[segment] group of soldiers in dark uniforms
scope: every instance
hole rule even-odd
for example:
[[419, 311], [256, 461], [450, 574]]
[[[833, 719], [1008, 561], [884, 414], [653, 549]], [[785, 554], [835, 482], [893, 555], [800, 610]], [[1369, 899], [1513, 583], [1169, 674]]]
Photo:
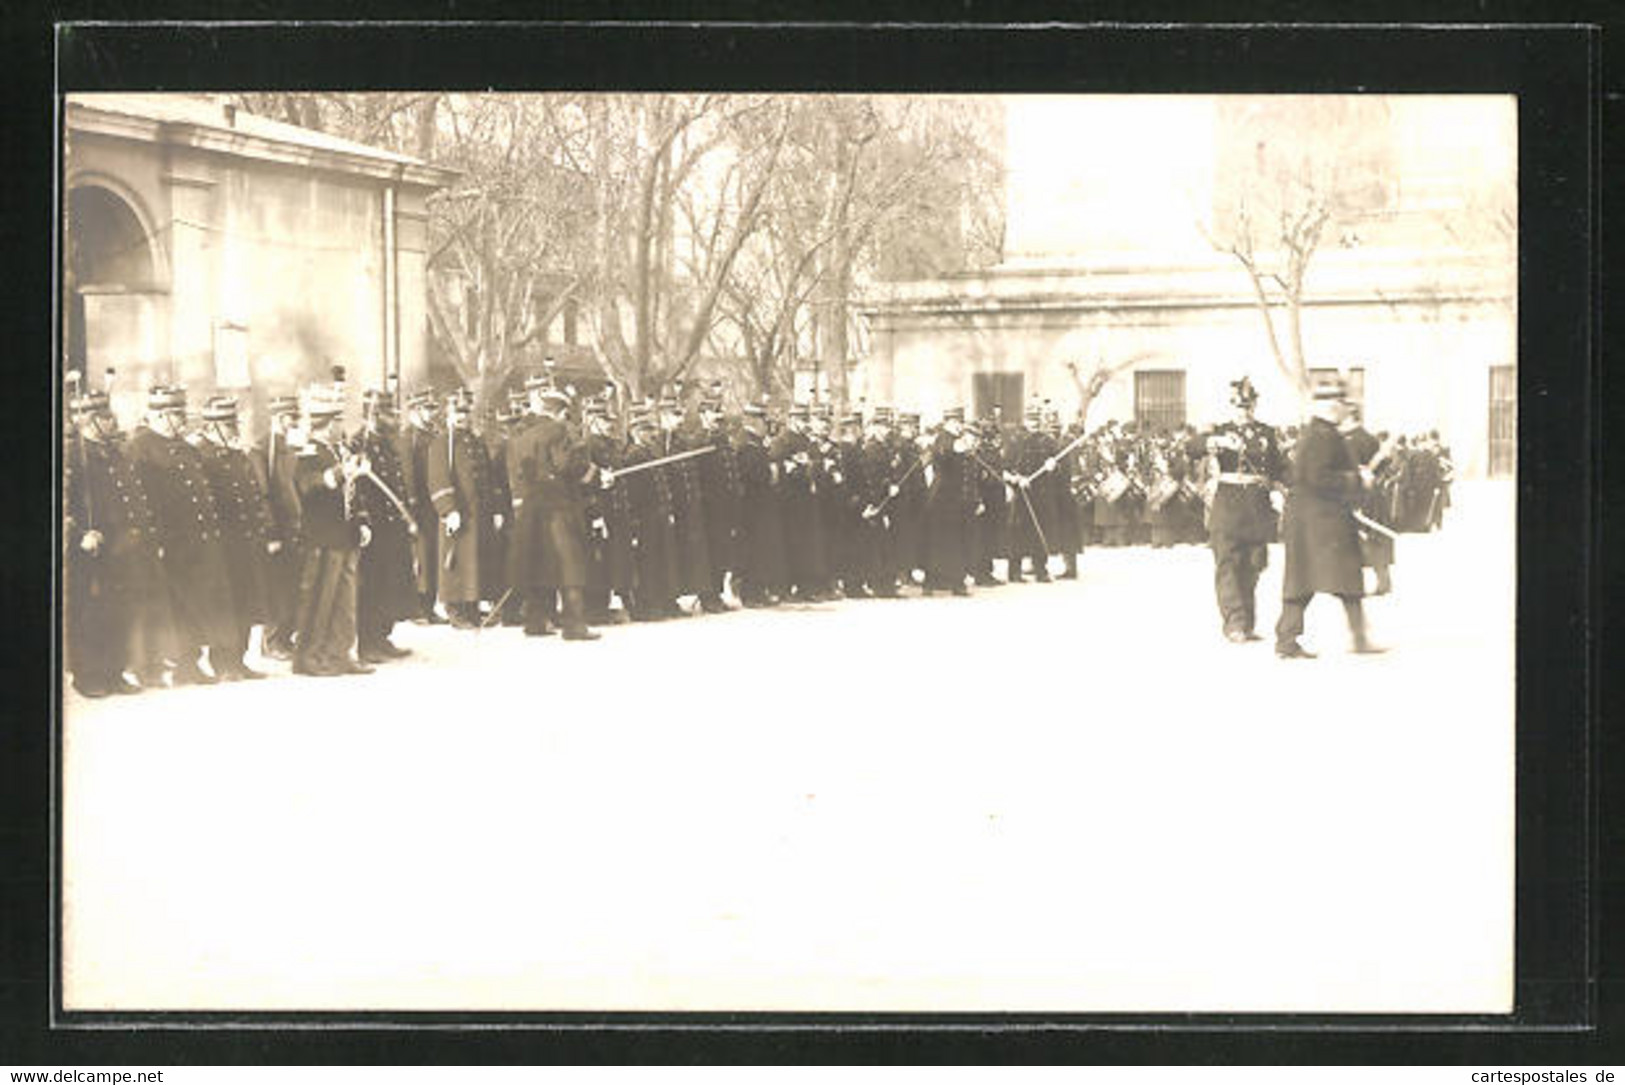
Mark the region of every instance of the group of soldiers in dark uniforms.
[[[253, 625], [263, 626], [262, 652], [312, 676], [362, 673], [409, 652], [390, 640], [397, 622], [522, 626], [528, 635], [597, 640], [591, 626], [727, 611], [729, 594], [746, 608], [841, 598], [896, 598], [907, 589], [956, 595], [1030, 577], [1075, 579], [1084, 545], [1208, 543], [1215, 557], [1215, 592], [1226, 637], [1256, 640], [1253, 600], [1290, 476], [1290, 438], [1251, 417], [1257, 394], [1244, 379], [1232, 387], [1236, 417], [1207, 431], [1149, 432], [1113, 422], [1088, 434], [1042, 402], [1008, 425], [996, 416], [969, 423], [956, 407], [925, 431], [917, 414], [880, 407], [837, 415], [829, 405], [796, 404], [781, 418], [759, 403], [726, 413], [720, 383], [695, 396], [638, 403], [620, 419], [609, 396], [577, 397], [543, 373], [509, 394], [484, 433], [475, 432], [472, 395], [411, 395], [402, 424], [392, 388], [364, 392], [360, 432], [342, 433], [343, 370], [330, 383], [270, 400], [267, 437], [244, 449], [234, 399], [209, 397], [190, 432], [185, 389], [153, 388], [144, 422], [124, 438], [103, 391], [71, 398], [72, 428], [65, 451], [67, 652], [76, 690], [93, 697], [159, 686], [263, 678], [243, 662]], [[1448, 458], [1435, 441], [1385, 442], [1352, 428], [1348, 447], [1380, 482], [1362, 491], [1362, 507], [1373, 520], [1406, 530], [1435, 524], [1447, 500]], [[1369, 532], [1363, 555], [1386, 592], [1392, 544]]]

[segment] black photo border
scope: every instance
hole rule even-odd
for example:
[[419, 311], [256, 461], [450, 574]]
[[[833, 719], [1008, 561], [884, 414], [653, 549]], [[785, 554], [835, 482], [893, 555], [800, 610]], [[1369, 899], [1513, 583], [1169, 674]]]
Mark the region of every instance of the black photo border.
[[[3, 583], [12, 624], [6, 678], [13, 695], [2, 824], [8, 844], [0, 964], [4, 1061], [21, 1063], [568, 1062], [630, 1061], [1568, 1062], [1591, 1057], [1617, 1034], [1598, 919], [1618, 889], [1599, 877], [1599, 856], [1619, 841], [1618, 817], [1599, 801], [1600, 677], [1608, 675], [1599, 587], [1618, 583], [1618, 565], [1602, 570], [1606, 505], [1599, 501], [1603, 411], [1613, 410], [1599, 363], [1602, 165], [1620, 162], [1602, 145], [1608, 11], [1600, 5], [1431, 4], [1421, 25], [1416, 4], [1357, 5], [1362, 22], [1336, 22], [1325, 4], [1245, 4], [1252, 22], [1203, 22], [1238, 14], [1195, 4], [998, 5], [865, 4], [811, 14], [782, 5], [661, 5], [613, 22], [591, 3], [514, 8], [463, 4], [355, 5], [355, 21], [336, 21], [332, 4], [167, 4], [168, 24], [114, 22], [111, 6], [85, 0], [7, 26], [16, 171], [26, 174], [9, 232], [27, 247], [5, 305], [21, 340], [3, 446], [24, 490], [4, 530], [14, 562]], [[57, 1006], [57, 709], [54, 588], [58, 366], [53, 348], [55, 279], [51, 224], [62, 92], [105, 90], [394, 89], [409, 88], [827, 90], [1091, 93], [1511, 93], [1519, 96], [1519, 363], [1516, 1008], [1511, 1018], [1408, 1016], [992, 1014], [85, 1014]]]

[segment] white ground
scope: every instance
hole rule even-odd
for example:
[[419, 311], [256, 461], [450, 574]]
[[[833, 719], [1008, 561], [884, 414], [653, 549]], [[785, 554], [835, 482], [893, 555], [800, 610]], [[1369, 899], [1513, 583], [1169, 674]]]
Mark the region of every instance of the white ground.
[[[1513, 534], [1510, 484], [1462, 485], [1444, 534], [1402, 540], [1394, 596], [1368, 604], [1385, 657], [1348, 656], [1337, 602], [1317, 599], [1305, 643], [1326, 653], [1315, 662], [1276, 661], [1267, 642], [1237, 647], [1220, 640], [1207, 550], [1091, 549], [1080, 582], [1006, 587], [959, 599], [851, 602], [610, 629], [597, 645], [404, 626], [396, 639], [417, 654], [365, 678], [273, 680], [65, 705], [65, 1003], [71, 1008], [416, 1009], [1109, 1010], [1504, 1011], [1510, 1008], [1513, 898]], [[1262, 625], [1275, 621], [1281, 556], [1277, 548], [1259, 595]]]

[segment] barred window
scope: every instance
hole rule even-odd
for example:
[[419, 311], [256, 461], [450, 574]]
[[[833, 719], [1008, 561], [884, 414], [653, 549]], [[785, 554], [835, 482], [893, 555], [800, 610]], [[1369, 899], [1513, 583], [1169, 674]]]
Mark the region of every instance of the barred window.
[[1182, 370], [1142, 370], [1135, 373], [1134, 408], [1136, 426], [1142, 429], [1174, 431], [1186, 423], [1186, 373]]

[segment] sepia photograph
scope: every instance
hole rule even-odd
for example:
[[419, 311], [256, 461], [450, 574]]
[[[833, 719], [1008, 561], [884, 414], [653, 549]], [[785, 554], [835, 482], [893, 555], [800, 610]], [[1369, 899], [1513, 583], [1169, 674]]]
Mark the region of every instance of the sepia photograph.
[[1511, 94], [1060, 94], [389, 91], [67, 93], [60, 102], [60, 1007], [68, 1013], [646, 1013], [1510, 1015], [1514, 1008], [1520, 102]]

